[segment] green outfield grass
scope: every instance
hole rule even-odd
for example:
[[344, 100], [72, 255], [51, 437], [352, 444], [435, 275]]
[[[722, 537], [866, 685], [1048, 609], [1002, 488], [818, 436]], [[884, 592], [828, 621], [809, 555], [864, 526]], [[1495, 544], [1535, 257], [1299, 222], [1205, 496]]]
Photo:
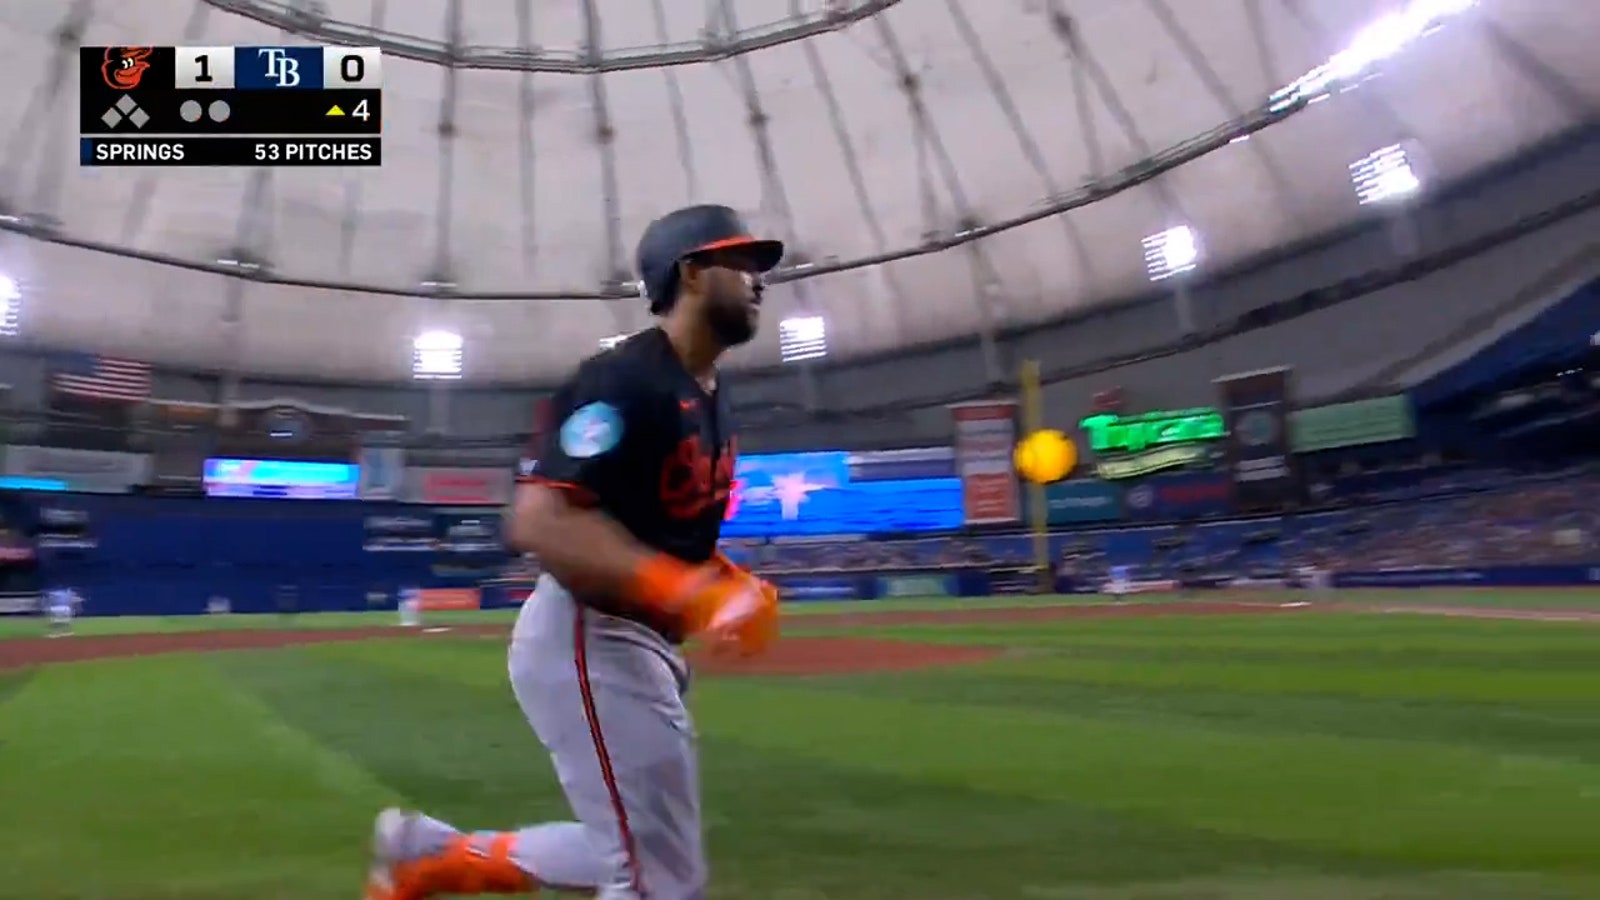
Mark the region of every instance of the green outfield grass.
[[[1014, 625], [889, 625], [852, 630], [886, 639], [1000, 646], [1009, 651], [989, 663], [912, 674], [702, 679], [691, 695], [701, 735], [715, 898], [803, 900], [1181, 900], [1510, 900], [1600, 897], [1600, 625], [1382, 615], [1302, 613], [1289, 615], [1070, 619]], [[567, 815], [544, 753], [527, 729], [505, 683], [505, 649], [499, 642], [446, 636], [79, 663], [0, 674], [0, 897], [117, 900], [334, 900], [358, 896], [369, 818], [383, 804], [417, 805], [468, 827], [498, 827]], [[1597, 606], [1594, 595], [1505, 595], [1499, 606]], [[322, 627], [370, 623], [370, 619], [304, 616]], [[948, 608], [949, 600], [841, 608]], [[840, 604], [803, 604], [796, 613], [838, 611]], [[1418, 591], [1385, 596], [1420, 603]]]

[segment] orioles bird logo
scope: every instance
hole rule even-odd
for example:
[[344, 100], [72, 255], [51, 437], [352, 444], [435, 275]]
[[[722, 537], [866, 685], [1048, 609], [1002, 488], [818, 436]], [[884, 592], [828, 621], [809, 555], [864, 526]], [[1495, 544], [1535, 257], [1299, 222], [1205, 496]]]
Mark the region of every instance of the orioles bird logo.
[[101, 68], [105, 84], [116, 90], [131, 90], [139, 86], [144, 72], [152, 65], [146, 60], [152, 55], [153, 47], [111, 47], [106, 49], [104, 60]]

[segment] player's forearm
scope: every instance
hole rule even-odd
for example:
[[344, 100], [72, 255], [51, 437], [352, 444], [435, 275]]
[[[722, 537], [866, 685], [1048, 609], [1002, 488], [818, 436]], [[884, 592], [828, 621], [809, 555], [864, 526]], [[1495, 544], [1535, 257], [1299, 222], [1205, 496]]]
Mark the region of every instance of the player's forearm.
[[513, 549], [533, 553], [548, 572], [575, 594], [625, 595], [639, 571], [655, 554], [636, 541], [622, 526], [605, 514], [595, 510], [572, 508], [555, 515], [520, 523], [513, 520], [508, 537]]
[[567, 497], [550, 488], [528, 486], [519, 489], [517, 501], [506, 524], [506, 540], [512, 549], [534, 554], [554, 578], [577, 596], [615, 597], [660, 608], [672, 608], [680, 603], [698, 576], [696, 567], [666, 556], [638, 542], [625, 528], [601, 511], [569, 503]]

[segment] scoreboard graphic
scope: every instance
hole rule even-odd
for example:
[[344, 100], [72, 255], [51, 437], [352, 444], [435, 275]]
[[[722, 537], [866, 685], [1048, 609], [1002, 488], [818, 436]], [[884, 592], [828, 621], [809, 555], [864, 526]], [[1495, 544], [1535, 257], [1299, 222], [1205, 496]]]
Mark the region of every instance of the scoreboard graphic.
[[84, 47], [80, 49], [80, 164], [86, 166], [377, 166], [381, 164], [382, 100], [382, 54], [376, 47], [256, 46], [247, 47]]

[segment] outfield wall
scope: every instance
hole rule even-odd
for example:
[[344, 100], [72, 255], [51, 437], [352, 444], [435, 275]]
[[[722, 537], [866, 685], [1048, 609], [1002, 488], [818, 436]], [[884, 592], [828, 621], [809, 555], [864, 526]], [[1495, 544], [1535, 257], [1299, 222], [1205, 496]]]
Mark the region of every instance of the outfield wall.
[[[1037, 583], [1033, 575], [1023, 570], [975, 570], [848, 574], [774, 575], [787, 600], [864, 600], [888, 597], [984, 596], [1033, 593]], [[1398, 569], [1336, 573], [1334, 585], [1344, 588], [1549, 587], [1600, 586], [1600, 566], [1570, 565], [1541, 565], [1508, 567]], [[1183, 586], [1196, 589], [1285, 586], [1285, 582], [1277, 579], [1254, 580], [1248, 584], [1230, 577], [1208, 577], [1188, 581]], [[1064, 576], [1055, 578], [1055, 593], [1099, 593], [1100, 579], [1076, 579]], [[1176, 582], [1164, 583], [1176, 588]]]
[[1600, 566], [1570, 565], [1538, 565], [1530, 566], [1471, 568], [1418, 568], [1339, 573], [1335, 575], [1335, 585], [1344, 588], [1392, 588], [1487, 587], [1553, 587], [1600, 586]]
[[[256, 569], [239, 567], [178, 571], [154, 567], [143, 571], [132, 569], [81, 570], [58, 582], [85, 597], [84, 614], [102, 616], [204, 614], [220, 598], [233, 613], [312, 612], [394, 609], [400, 591], [420, 586], [422, 573], [263, 566]], [[966, 569], [957, 571], [789, 574], [773, 576], [787, 602], [865, 600], [898, 597], [972, 597], [1032, 594], [1036, 583], [1028, 571]], [[1339, 588], [1387, 588], [1600, 587], [1600, 567], [1573, 565], [1476, 568], [1438, 568], [1340, 573], [1334, 579]], [[507, 608], [521, 603], [533, 585], [524, 581], [504, 581], [445, 588], [423, 588], [425, 596], [438, 598], [438, 608]], [[36, 594], [0, 594], [0, 615], [33, 614], [40, 607]], [[1056, 593], [1099, 593], [1100, 582], [1057, 578]], [[1244, 587], [1238, 579], [1208, 578], [1185, 585], [1199, 590]], [[1280, 580], [1251, 581], [1249, 587], [1284, 586]]]
[[[401, 591], [420, 589], [435, 608], [497, 607], [518, 604], [531, 585], [500, 579], [512, 559], [500, 544], [498, 511], [490, 508], [427, 508], [395, 504], [269, 500], [201, 500], [75, 495], [46, 497], [33, 510], [32, 545], [0, 542], [7, 578], [0, 586], [0, 613], [29, 613], [37, 608], [37, 593], [48, 588], [70, 588], [83, 597], [87, 615], [187, 615], [219, 608], [244, 613], [393, 609]], [[787, 599], [794, 601], [1028, 594], [1038, 589], [1034, 574], [1020, 568], [933, 567], [933, 559], [910, 558], [901, 569], [858, 573], [819, 570], [775, 576]], [[1388, 588], [1600, 585], [1600, 566], [1592, 565], [1417, 569], [1347, 572], [1336, 577], [1339, 586]], [[1118, 552], [1125, 557], [1153, 551], [1161, 529], [1142, 528], [1108, 533], [1122, 541]], [[1057, 593], [1097, 593], [1102, 581], [1098, 574], [1085, 578], [1059, 577], [1053, 586]], [[980, 537], [991, 557], [1013, 558], [1025, 536]], [[1236, 538], [1262, 522], [1209, 523], [1196, 529], [1197, 535], [1233, 528]], [[1222, 576], [1191, 583], [1194, 588], [1242, 586]], [[1057, 536], [1063, 541], [1085, 533]]]

